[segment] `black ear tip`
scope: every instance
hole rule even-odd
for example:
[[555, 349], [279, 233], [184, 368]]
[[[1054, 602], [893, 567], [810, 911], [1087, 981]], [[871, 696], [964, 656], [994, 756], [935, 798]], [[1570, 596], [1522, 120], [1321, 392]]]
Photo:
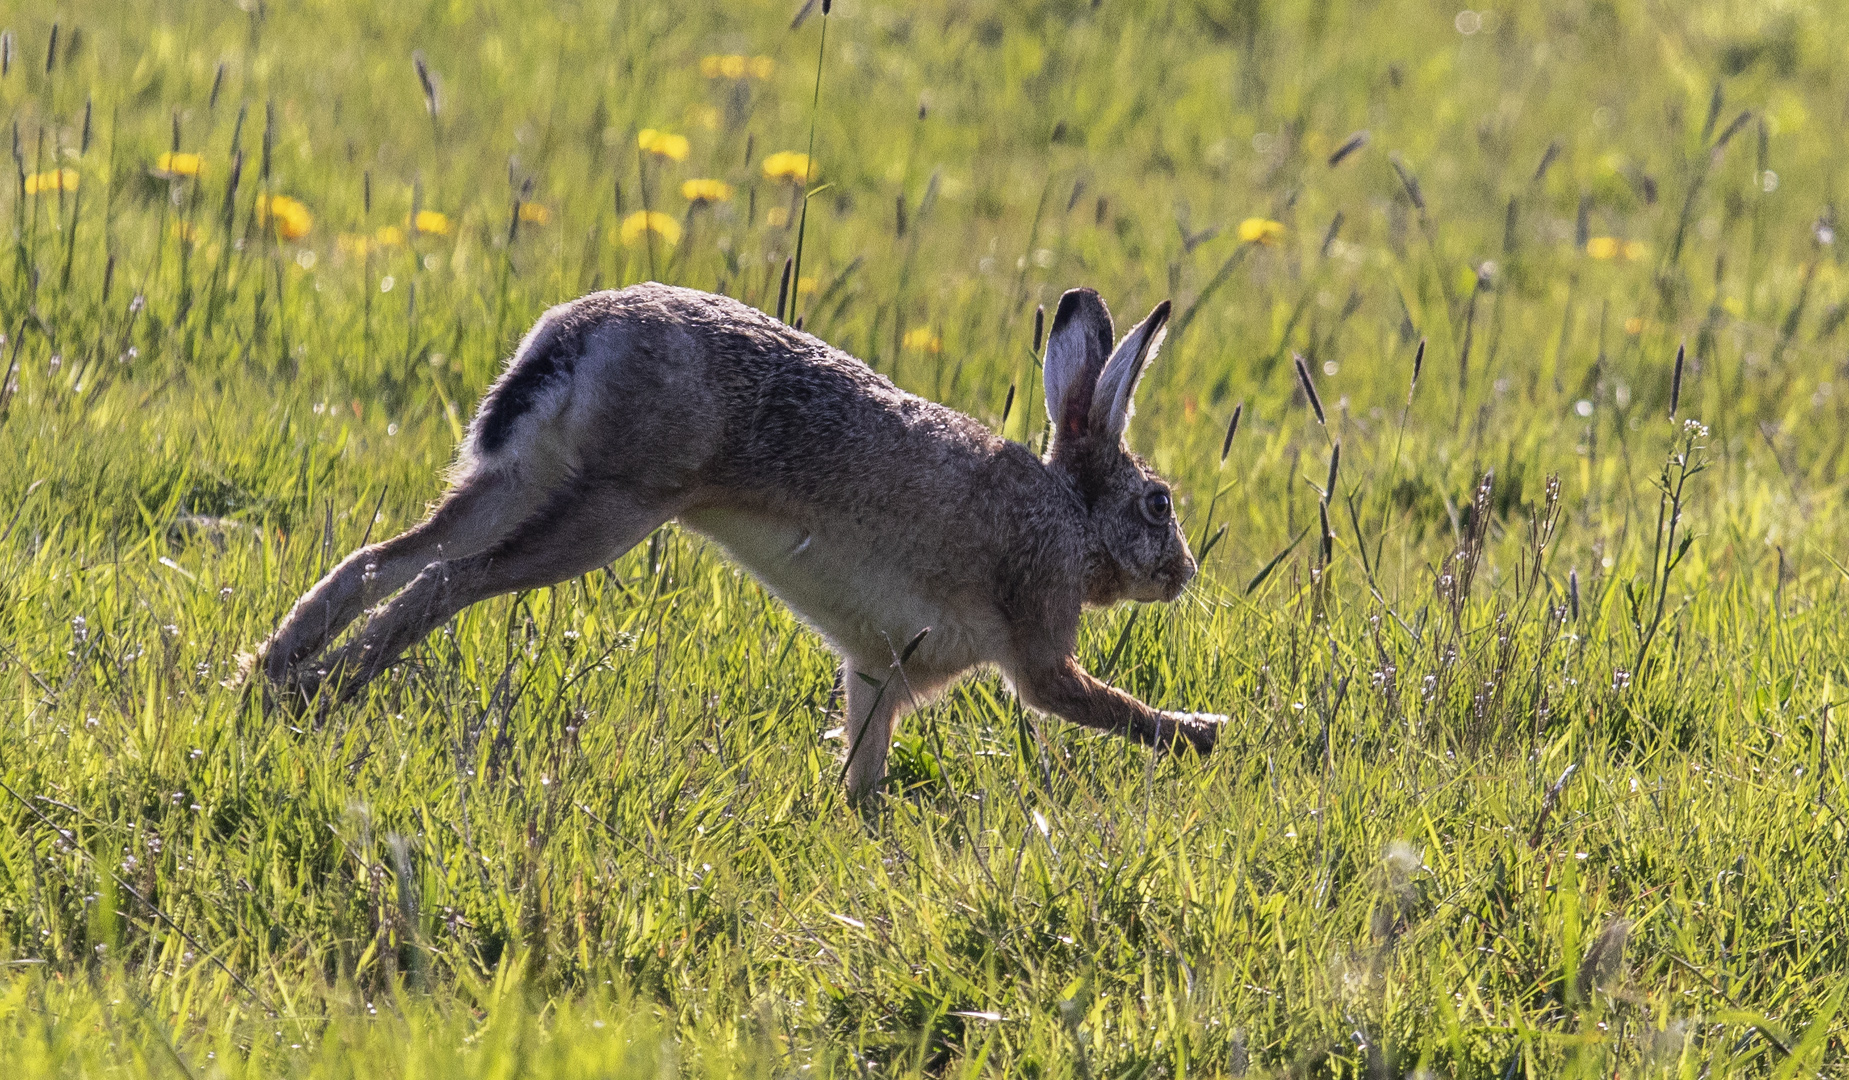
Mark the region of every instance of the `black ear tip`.
[[1062, 295], [1048, 338], [1049, 349], [1055, 336], [1060, 336], [1069, 325], [1075, 325], [1089, 334], [1098, 352], [1091, 346], [1086, 350], [1095, 364], [1101, 366], [1110, 353], [1113, 339], [1113, 331], [1110, 313], [1099, 294], [1093, 289], [1082, 287], [1069, 290]]
[[1075, 317], [1083, 316], [1089, 320], [1095, 320], [1099, 315], [1108, 320], [1108, 311], [1098, 293], [1089, 287], [1081, 287], [1067, 290], [1062, 296], [1056, 312], [1053, 327], [1056, 330]]
[[1150, 324], [1152, 332], [1165, 324], [1170, 315], [1172, 306], [1170, 300], [1165, 299], [1156, 305], [1146, 321]]
[[1087, 288], [1079, 288], [1066, 291], [1062, 296], [1056, 310], [1051, 332], [1057, 333], [1073, 318], [1077, 315], [1083, 305], [1088, 294], [1095, 299], [1097, 293]]

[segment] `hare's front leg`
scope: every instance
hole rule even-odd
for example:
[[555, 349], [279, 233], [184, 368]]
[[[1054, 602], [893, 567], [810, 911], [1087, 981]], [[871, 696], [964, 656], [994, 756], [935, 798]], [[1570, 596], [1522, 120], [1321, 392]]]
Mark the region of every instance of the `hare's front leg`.
[[1010, 672], [1017, 693], [1026, 704], [1080, 725], [1122, 734], [1142, 744], [1166, 749], [1186, 745], [1203, 754], [1212, 751], [1225, 717], [1212, 714], [1166, 712], [1152, 708], [1128, 694], [1100, 681], [1082, 669], [1074, 657], [1069, 656]]
[[850, 660], [843, 663], [845, 726], [848, 738], [847, 758], [844, 772], [849, 802], [862, 803], [885, 777], [887, 761], [901, 707], [908, 699], [907, 689], [895, 668], [876, 668], [871, 671], [858, 667]]

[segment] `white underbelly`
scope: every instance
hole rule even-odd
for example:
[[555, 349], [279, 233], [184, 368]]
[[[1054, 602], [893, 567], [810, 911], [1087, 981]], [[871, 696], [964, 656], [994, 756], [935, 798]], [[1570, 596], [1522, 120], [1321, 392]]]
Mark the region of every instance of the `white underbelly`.
[[926, 596], [906, 569], [882, 558], [871, 543], [851, 534], [807, 527], [781, 518], [730, 510], [703, 510], [683, 516], [683, 523], [717, 542], [837, 648], [864, 668], [885, 667], [922, 629], [931, 629], [908, 664], [940, 670], [947, 674], [989, 659], [980, 639], [987, 636], [940, 598]]

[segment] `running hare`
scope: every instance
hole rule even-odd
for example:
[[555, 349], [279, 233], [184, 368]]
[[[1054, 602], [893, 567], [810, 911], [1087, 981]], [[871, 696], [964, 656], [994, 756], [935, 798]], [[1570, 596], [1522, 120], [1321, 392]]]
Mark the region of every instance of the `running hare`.
[[[1062, 296], [1046, 346], [1044, 383], [1055, 433], [1044, 461], [961, 413], [903, 392], [850, 356], [733, 299], [653, 283], [593, 294], [547, 311], [529, 333], [472, 420], [449, 491], [419, 526], [351, 554], [298, 601], [261, 652], [267, 679], [302, 700], [325, 688], [344, 701], [457, 611], [491, 596], [563, 582], [609, 563], [671, 518], [716, 541], [825, 636], [842, 656], [849, 744], [847, 792], [860, 800], [880, 782], [898, 717], [976, 665], [996, 665], [1025, 703], [1086, 726], [1116, 732], [1150, 745], [1211, 749], [1224, 717], [1158, 711], [1088, 675], [1073, 658], [1082, 605], [1174, 600], [1196, 571], [1165, 486], [1122, 442], [1139, 376], [1161, 339], [1170, 306], [1164, 301], [1113, 350], [1112, 320], [1096, 292], [1078, 288]], [[315, 660], [341, 628], [396, 591], [349, 644]]]

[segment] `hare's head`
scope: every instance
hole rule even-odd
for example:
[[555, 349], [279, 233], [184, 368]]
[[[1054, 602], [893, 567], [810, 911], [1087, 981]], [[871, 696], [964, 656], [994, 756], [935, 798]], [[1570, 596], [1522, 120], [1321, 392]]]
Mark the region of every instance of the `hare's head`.
[[1122, 600], [1164, 601], [1176, 598], [1198, 568], [1181, 531], [1169, 486], [1125, 446], [1124, 434], [1133, 409], [1133, 395], [1142, 371], [1159, 347], [1170, 310], [1164, 300], [1113, 349], [1113, 327], [1109, 312], [1095, 291], [1077, 288], [1063, 294], [1047, 342], [1044, 369], [1047, 405], [1054, 432], [1047, 463], [1069, 475], [1087, 508], [1085, 600], [1096, 605]]

